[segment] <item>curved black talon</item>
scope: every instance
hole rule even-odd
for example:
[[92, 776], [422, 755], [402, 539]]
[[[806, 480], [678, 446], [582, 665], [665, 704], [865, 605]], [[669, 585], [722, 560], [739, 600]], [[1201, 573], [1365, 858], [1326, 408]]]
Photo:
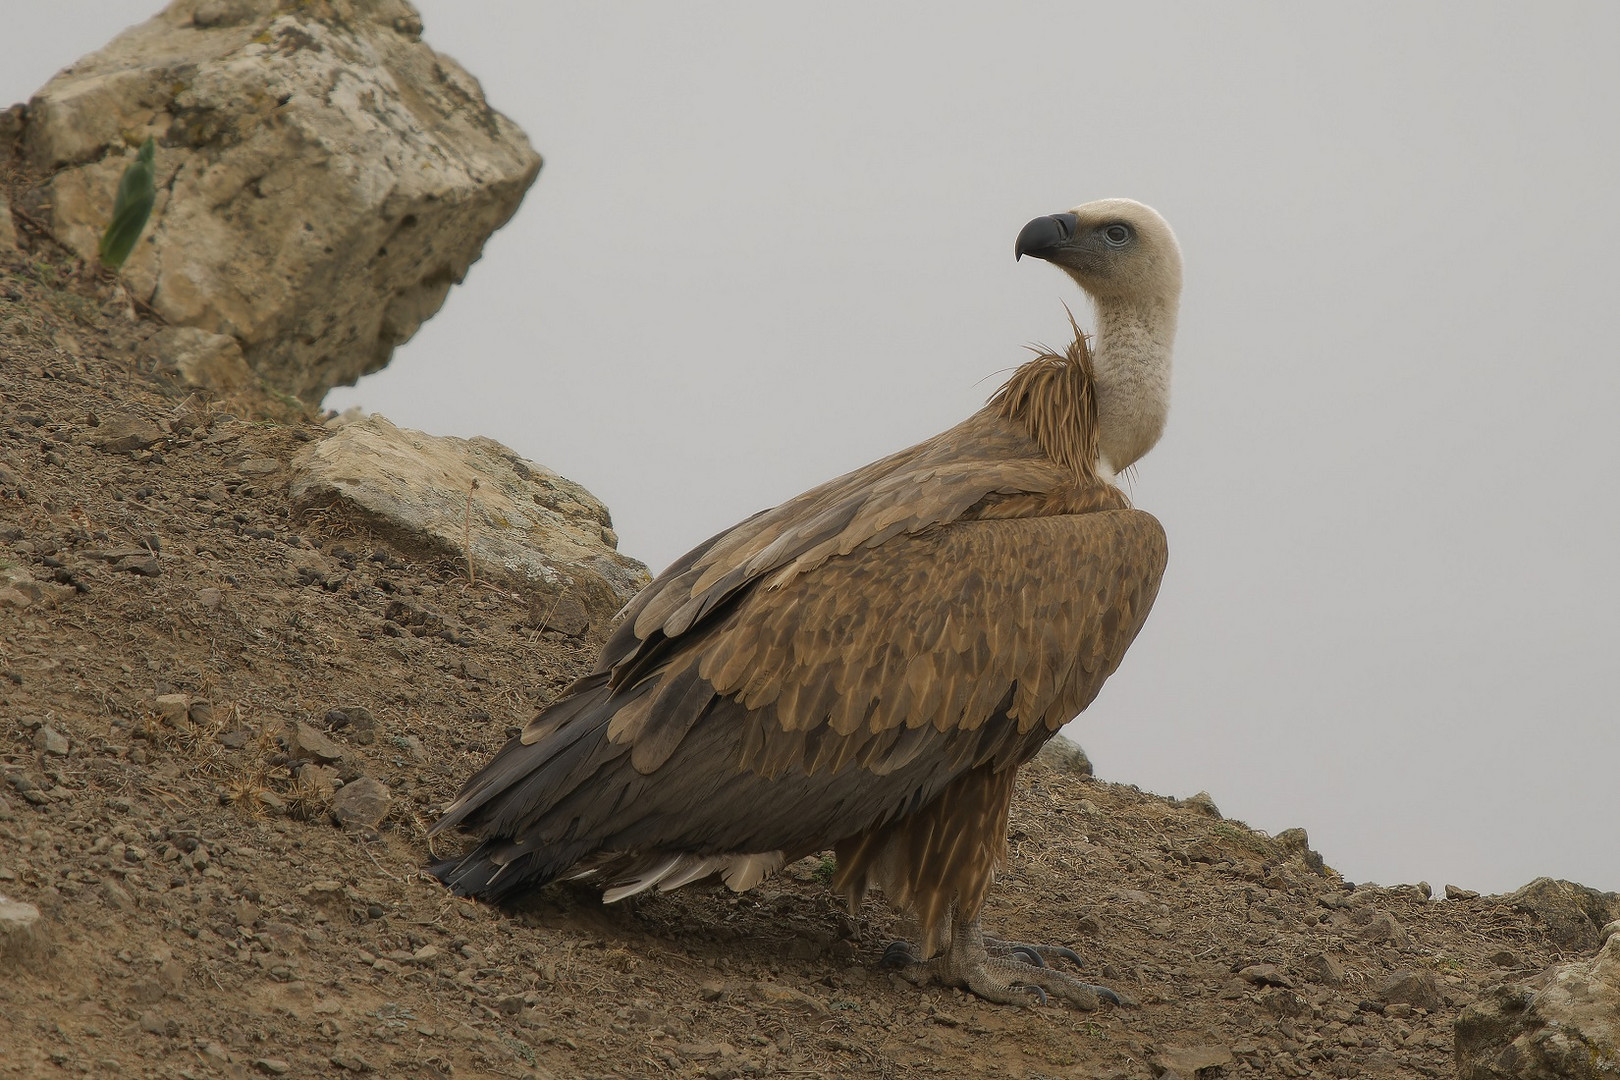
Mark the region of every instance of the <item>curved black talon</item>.
[[1091, 984], [1087, 984], [1092, 991], [1100, 998], [1108, 1001], [1117, 1006], [1123, 1006], [1125, 1003], [1123, 998], [1116, 992], [1108, 988]]
[[1034, 947], [1020, 944], [1011, 947], [1008, 951], [1008, 955], [1020, 957], [1031, 966], [1039, 968], [1044, 968], [1048, 966], [1042, 956]]
[[896, 940], [888, 946], [879, 962], [881, 968], [891, 969], [906, 967], [920, 962], [908, 941]]
[[1061, 946], [1049, 946], [1046, 950], [1047, 954], [1061, 958], [1069, 961], [1077, 967], [1084, 967], [1084, 963], [1081, 957], [1074, 950]]
[[1044, 989], [1036, 985], [1017, 982], [1010, 984], [1032, 992], [1036, 996], [1038, 1005], [1045, 1008], [1049, 1003], [1049, 999]]

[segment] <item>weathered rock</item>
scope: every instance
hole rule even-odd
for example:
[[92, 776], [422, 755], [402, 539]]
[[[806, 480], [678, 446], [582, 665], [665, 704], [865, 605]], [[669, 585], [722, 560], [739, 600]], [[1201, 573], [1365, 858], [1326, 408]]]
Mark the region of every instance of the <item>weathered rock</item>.
[[362, 776], [338, 789], [332, 800], [332, 815], [337, 824], [347, 829], [374, 829], [387, 817], [391, 804], [391, 798], [388, 788], [378, 780], [368, 776]]
[[581, 486], [487, 438], [459, 439], [397, 428], [385, 418], [375, 415], [347, 424], [322, 441], [305, 447], [294, 457], [290, 496], [303, 509], [334, 507], [357, 517], [365, 526], [403, 550], [425, 558], [446, 558], [466, 567], [470, 552], [475, 573], [525, 587], [563, 589], [582, 603], [595, 621], [606, 621], [649, 580], [645, 565], [618, 553], [608, 508]]
[[1178, 800], [1178, 805], [1196, 812], [1205, 816], [1219, 820], [1223, 817], [1212, 797], [1207, 791], [1201, 791], [1183, 800]]
[[340, 761], [345, 757], [345, 751], [328, 737], [310, 724], [301, 721], [290, 725], [285, 735], [286, 751], [289, 759], [296, 761], [307, 761], [328, 764]]
[[1305, 959], [1301, 966], [1306, 978], [1313, 982], [1328, 986], [1336, 987], [1342, 985], [1344, 980], [1344, 969], [1338, 962], [1325, 954], [1315, 954]]
[[1502, 984], [1460, 1014], [1455, 1027], [1458, 1080], [1613, 1080], [1620, 1077], [1620, 925], [1616, 925], [1595, 958], [1557, 965], [1521, 984]]
[[1047, 741], [1038, 752], [1037, 758], [1057, 770], [1084, 777], [1094, 776], [1094, 767], [1088, 756], [1080, 745], [1061, 735], [1057, 735]]
[[1390, 975], [1378, 989], [1378, 999], [1388, 1004], [1404, 1003], [1431, 1012], [1439, 1008], [1442, 1002], [1439, 984], [1434, 972], [1418, 970], [1399, 970]]
[[54, 728], [47, 726], [42, 726], [35, 732], [33, 743], [36, 749], [44, 754], [55, 756], [65, 756], [69, 753], [70, 745], [69, 740]]
[[17, 239], [8, 201], [4, 193], [0, 193], [0, 255], [17, 251]]
[[278, 388], [311, 400], [386, 364], [395, 346], [410, 337], [478, 258], [487, 237], [513, 214], [541, 164], [519, 128], [487, 105], [476, 79], [420, 41], [421, 19], [405, 0], [346, 0], [290, 5], [269, 0], [179, 0], [51, 79], [29, 102], [21, 151], [32, 169], [55, 174], [38, 196], [58, 239], [92, 259], [122, 172], [145, 137], [155, 136], [158, 197], [147, 229], [122, 271], [131, 288], [170, 322], [235, 337], [249, 365]]
[[1245, 966], [1238, 973], [1239, 979], [1257, 986], [1293, 987], [1294, 983], [1276, 964], [1262, 963]]
[[38, 581], [26, 569], [19, 567], [0, 568], [0, 607], [25, 608], [33, 607], [52, 608], [74, 596], [77, 591], [70, 586]]
[[372, 745], [375, 741], [377, 725], [372, 713], [363, 706], [351, 705], [331, 709], [325, 715], [325, 722], [329, 729], [340, 733], [351, 743], [362, 746]]
[[1284, 830], [1273, 838], [1283, 849], [1298, 857], [1308, 869], [1318, 874], [1324, 873], [1326, 868], [1322, 855], [1310, 848], [1307, 830], [1296, 827]]
[[0, 964], [10, 965], [27, 961], [46, 951], [47, 944], [38, 908], [33, 905], [12, 900], [0, 894]]
[[1234, 1064], [1235, 1058], [1228, 1046], [1207, 1045], [1187, 1048], [1167, 1047], [1154, 1057], [1152, 1064], [1155, 1075], [1160, 1076], [1171, 1073], [1189, 1079], [1197, 1076], [1201, 1070], [1218, 1068]]
[[105, 452], [119, 454], [128, 454], [151, 446], [165, 438], [167, 434], [157, 424], [140, 416], [130, 415], [121, 415], [103, 421], [90, 439], [91, 445]]
[[1605, 892], [1570, 882], [1542, 876], [1504, 898], [1517, 909], [1533, 913], [1540, 918], [1549, 937], [1562, 948], [1571, 952], [1586, 952], [1598, 946], [1600, 928], [1620, 917], [1620, 894]]
[[190, 326], [169, 326], [159, 331], [141, 345], [141, 354], [154, 362], [159, 370], [173, 374], [187, 385], [219, 393], [230, 393], [252, 384], [254, 377], [235, 338]]
[[179, 728], [188, 720], [191, 704], [189, 695], [182, 693], [171, 693], [155, 696], [153, 706], [154, 710], [166, 726]]

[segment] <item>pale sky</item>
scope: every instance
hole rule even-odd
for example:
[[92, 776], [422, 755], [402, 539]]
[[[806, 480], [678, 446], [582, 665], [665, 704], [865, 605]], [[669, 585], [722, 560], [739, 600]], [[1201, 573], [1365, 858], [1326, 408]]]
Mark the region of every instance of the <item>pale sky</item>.
[[[762, 507], [948, 426], [979, 406], [1034, 340], [1060, 344], [1076, 289], [1050, 266], [1011, 256], [1024, 221], [1102, 196], [1131, 196], [1159, 208], [1179, 233], [1187, 268], [1170, 429], [1137, 470], [1132, 496], [1166, 525], [1172, 557], [1156, 609], [1118, 674], [1069, 733], [1088, 749], [1102, 777], [1181, 797], [1207, 789], [1225, 813], [1272, 832], [1296, 825], [1350, 879], [1507, 891], [1544, 874], [1620, 890], [1620, 735], [1611, 695], [1620, 679], [1619, 302], [1619, 4], [1258, 4], [485, 3], [423, 2], [426, 41], [462, 62], [547, 159], [538, 183], [465, 282], [384, 373], [328, 397], [437, 434], [488, 435], [586, 485], [611, 506], [624, 550], [658, 568], [702, 538]], [[158, 8], [135, 0], [60, 0], [10, 11], [0, 49], [0, 99], [23, 100], [56, 70]]]

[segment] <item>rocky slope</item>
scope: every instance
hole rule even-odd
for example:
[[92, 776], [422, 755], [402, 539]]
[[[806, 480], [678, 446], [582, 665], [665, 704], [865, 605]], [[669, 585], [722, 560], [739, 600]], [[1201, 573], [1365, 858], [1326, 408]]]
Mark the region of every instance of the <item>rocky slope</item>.
[[[1093, 975], [1138, 1001], [1093, 1013], [991, 1007], [950, 990], [918, 990], [876, 966], [885, 943], [905, 931], [879, 901], [853, 920], [826, 894], [827, 859], [808, 859], [744, 897], [701, 886], [603, 909], [590, 894], [555, 887], [515, 914], [453, 899], [418, 871], [430, 852], [423, 828], [460, 780], [588, 662], [604, 626], [582, 617], [559, 629], [530, 590], [387, 540], [355, 516], [294, 509], [292, 462], [332, 432], [295, 401], [246, 388], [212, 395], [187, 385], [149, 344], [162, 327], [133, 313], [125, 289], [24, 228], [18, 249], [0, 253], [0, 895], [0, 1075], [521, 1077], [1164, 1076], [1451, 1076], [1455, 1018], [1472, 1003], [1508, 1003], [1473, 1019], [1468, 1075], [1530, 1075], [1535, 1031], [1523, 1039], [1527, 978], [1565, 960], [1600, 982], [1611, 970], [1592, 961], [1615, 898], [1548, 881], [1514, 897], [1430, 896], [1426, 887], [1352, 886], [1320, 862], [1298, 830], [1272, 838], [1222, 818], [1208, 799], [1173, 800], [1093, 779], [1079, 757], [1054, 752], [1026, 771], [1013, 815], [1013, 859], [986, 920], [1010, 936], [1072, 945]], [[1553, 1030], [1600, 1070], [1607, 1051]]]

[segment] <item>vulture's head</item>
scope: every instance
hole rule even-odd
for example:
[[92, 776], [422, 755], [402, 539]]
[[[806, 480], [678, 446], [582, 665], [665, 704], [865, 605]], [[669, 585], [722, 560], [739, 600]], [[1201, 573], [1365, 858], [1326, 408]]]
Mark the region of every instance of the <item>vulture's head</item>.
[[1181, 288], [1181, 256], [1174, 234], [1163, 218], [1151, 208], [1134, 200], [1115, 198], [1086, 203], [1068, 212], [1041, 217], [1029, 222], [1017, 236], [1015, 255], [1020, 258], [1026, 254], [1052, 263], [1066, 272], [1096, 301], [1176, 305]]

